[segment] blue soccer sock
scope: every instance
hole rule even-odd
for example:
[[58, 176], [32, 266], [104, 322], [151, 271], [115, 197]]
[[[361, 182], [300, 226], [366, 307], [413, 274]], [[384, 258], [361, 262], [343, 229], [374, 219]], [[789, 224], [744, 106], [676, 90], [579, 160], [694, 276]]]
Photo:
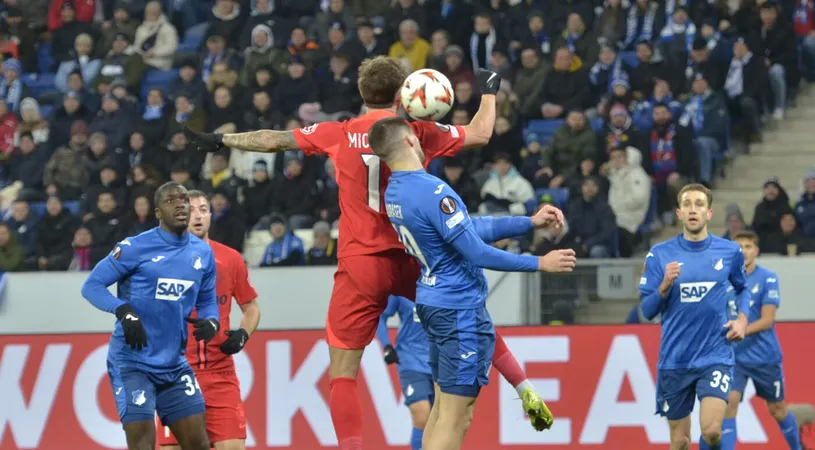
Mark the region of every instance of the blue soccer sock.
[[423, 430], [421, 429], [413, 428], [411, 436], [411, 450], [422, 450], [422, 444]]
[[780, 428], [791, 450], [801, 450], [802, 446], [798, 426], [794, 417], [789, 411], [786, 417], [783, 421], [778, 422]]
[[725, 418], [723, 422], [722, 429], [721, 450], [735, 450], [737, 442], [737, 427], [735, 418]]
[[723, 450], [721, 440], [718, 444], [714, 445], [709, 444], [702, 438], [704, 437], [700, 437], [699, 445], [699, 449], [702, 450]]

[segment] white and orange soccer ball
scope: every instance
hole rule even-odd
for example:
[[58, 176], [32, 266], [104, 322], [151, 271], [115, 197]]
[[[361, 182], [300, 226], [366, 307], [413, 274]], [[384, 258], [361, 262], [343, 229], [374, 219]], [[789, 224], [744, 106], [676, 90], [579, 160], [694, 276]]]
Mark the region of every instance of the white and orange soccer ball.
[[440, 72], [432, 69], [421, 69], [408, 76], [401, 89], [401, 103], [406, 112], [414, 119], [426, 121], [437, 121], [446, 116], [452, 107], [454, 100], [454, 91], [448, 78]]

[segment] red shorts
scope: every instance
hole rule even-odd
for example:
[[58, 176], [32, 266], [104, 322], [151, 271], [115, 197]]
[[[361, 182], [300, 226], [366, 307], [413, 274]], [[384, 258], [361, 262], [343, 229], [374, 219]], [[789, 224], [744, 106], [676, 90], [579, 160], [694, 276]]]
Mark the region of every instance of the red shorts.
[[[246, 440], [246, 423], [243, 405], [241, 398], [238, 378], [234, 371], [202, 373], [196, 373], [196, 378], [199, 384], [205, 401], [206, 411], [206, 427], [211, 444], [223, 441], [237, 439]], [[157, 433], [159, 445], [178, 445], [177, 441], [168, 427], [161, 426]]]
[[333, 290], [329, 306], [326, 327], [328, 344], [337, 348], [358, 350], [366, 347], [374, 338], [380, 317], [387, 305], [389, 295], [403, 296], [411, 300], [415, 300], [416, 283], [421, 273], [421, 269], [418, 263], [402, 249], [394, 249], [371, 255], [350, 256], [340, 259], [335, 273]]

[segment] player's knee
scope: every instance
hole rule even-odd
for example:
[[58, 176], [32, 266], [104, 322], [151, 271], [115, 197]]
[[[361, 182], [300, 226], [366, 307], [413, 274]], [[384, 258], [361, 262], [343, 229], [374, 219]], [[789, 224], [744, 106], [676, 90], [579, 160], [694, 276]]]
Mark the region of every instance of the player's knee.
[[788, 410], [785, 402], [781, 401], [782, 402], [768, 402], [767, 405], [770, 415], [777, 421], [781, 421], [785, 420], [788, 414]]
[[715, 424], [702, 424], [702, 438], [709, 444], [713, 445], [718, 444], [721, 440], [722, 432], [720, 423]]
[[672, 439], [670, 446], [671, 450], [689, 450], [690, 446], [690, 437], [682, 435]]
[[427, 424], [430, 414], [431, 406], [429, 401], [420, 401], [415, 403], [410, 406], [410, 410], [412, 422], [414, 428], [424, 430]]
[[359, 371], [363, 350], [352, 350], [329, 346], [329, 356], [330, 358], [329, 373], [330, 378], [349, 378], [356, 379]]

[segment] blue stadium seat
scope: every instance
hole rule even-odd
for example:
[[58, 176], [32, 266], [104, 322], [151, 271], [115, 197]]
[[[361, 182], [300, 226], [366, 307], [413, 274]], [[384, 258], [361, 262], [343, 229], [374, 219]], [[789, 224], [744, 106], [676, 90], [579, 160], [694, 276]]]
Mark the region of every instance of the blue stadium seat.
[[23, 76], [23, 82], [29, 89], [30, 96], [36, 99], [42, 95], [47, 93], [56, 92], [55, 79], [55, 74], [51, 73], [47, 73], [45, 74], [28, 74]]
[[538, 205], [541, 197], [546, 194], [552, 196], [556, 206], [560, 209], [564, 209], [568, 203], [569, 193], [568, 188], [557, 188], [553, 189], [545, 188], [540, 188], [535, 190], [535, 197], [524, 204], [528, 214], [533, 214]]
[[192, 38], [198, 38], [200, 42], [206, 34], [209, 27], [209, 23], [205, 22], [193, 26], [187, 29], [184, 34], [184, 40]]
[[176, 51], [178, 53], [186, 53], [197, 52], [201, 47], [203, 43], [203, 35], [199, 36], [192, 35], [194, 36], [186, 36], [183, 40], [179, 45]]
[[593, 131], [598, 132], [602, 130], [604, 123], [603, 119], [601, 118], [594, 118], [590, 120], [590, 125], [593, 130]]
[[546, 145], [552, 138], [555, 132], [565, 121], [561, 119], [555, 120], [532, 120], [529, 122], [527, 127], [524, 131], [524, 138], [530, 133], [537, 133], [541, 145]]
[[[38, 215], [40, 218], [46, 215], [46, 201], [41, 201], [39, 202], [31, 202], [29, 206], [31, 213]], [[79, 212], [80, 205], [80, 201], [63, 201], [63, 207], [68, 210], [74, 215]]]
[[140, 94], [140, 98], [142, 101], [146, 101], [147, 94], [151, 89], [156, 88], [160, 89], [163, 93], [167, 91], [171, 82], [177, 78], [178, 74], [178, 69], [168, 71], [152, 70], [148, 71], [143, 80]]
[[49, 41], [45, 43], [40, 43], [36, 51], [37, 61], [38, 73], [43, 74], [50, 73], [53, 69], [52, 45]]
[[625, 64], [633, 68], [639, 67], [639, 60], [637, 57], [636, 52], [630, 51], [628, 52], [620, 52], [618, 56], [623, 62]]
[[54, 105], [50, 104], [45, 104], [40, 106], [40, 112], [42, 117], [46, 120], [50, 119], [50, 116], [53, 111], [54, 107]]

